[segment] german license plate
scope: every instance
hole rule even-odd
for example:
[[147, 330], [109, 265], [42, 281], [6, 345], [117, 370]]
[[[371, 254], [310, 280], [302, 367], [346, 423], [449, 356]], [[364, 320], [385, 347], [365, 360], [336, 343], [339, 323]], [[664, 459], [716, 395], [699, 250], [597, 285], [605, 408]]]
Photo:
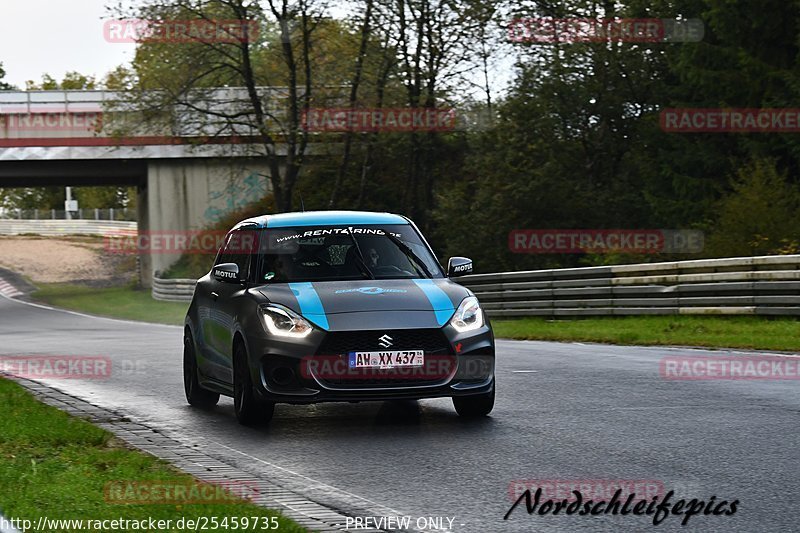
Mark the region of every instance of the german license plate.
[[406, 350], [404, 351], [384, 351], [362, 352], [349, 352], [349, 368], [382, 368], [405, 367], [424, 366], [424, 350]]

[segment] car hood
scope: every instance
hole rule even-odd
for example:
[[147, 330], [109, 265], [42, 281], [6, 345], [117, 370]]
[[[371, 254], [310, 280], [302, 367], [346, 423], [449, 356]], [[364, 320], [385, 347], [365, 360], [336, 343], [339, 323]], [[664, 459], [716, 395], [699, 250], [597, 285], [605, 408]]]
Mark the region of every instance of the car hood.
[[373, 280], [284, 283], [260, 286], [256, 289], [271, 302], [281, 304], [300, 314], [323, 329], [338, 330], [400, 328], [438, 328], [448, 322], [463, 299], [472, 294], [468, 289], [447, 279], [404, 279], [400, 280]]

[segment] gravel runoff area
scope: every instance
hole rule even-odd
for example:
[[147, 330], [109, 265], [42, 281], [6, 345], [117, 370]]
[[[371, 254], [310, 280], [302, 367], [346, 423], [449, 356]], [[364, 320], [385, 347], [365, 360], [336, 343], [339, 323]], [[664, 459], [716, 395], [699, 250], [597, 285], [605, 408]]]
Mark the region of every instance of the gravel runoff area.
[[36, 283], [74, 283], [95, 286], [106, 286], [119, 285], [135, 280], [137, 276], [137, 267], [136, 256], [106, 253], [103, 237], [66, 236], [62, 237], [18, 236], [0, 236], [0, 266], [16, 272]]

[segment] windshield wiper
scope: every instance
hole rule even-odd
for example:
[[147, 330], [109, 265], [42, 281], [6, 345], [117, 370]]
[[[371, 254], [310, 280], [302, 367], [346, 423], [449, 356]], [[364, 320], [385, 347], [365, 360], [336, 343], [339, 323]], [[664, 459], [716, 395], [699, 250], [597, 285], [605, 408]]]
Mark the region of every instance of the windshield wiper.
[[403, 251], [407, 257], [411, 259], [416, 265], [415, 267], [420, 274], [418, 266], [420, 267], [428, 279], [432, 279], [433, 276], [425, 264], [413, 251], [413, 250], [404, 243], [398, 238], [393, 235], [388, 231], [384, 230], [385, 235]]
[[357, 260], [363, 270], [364, 274], [368, 275], [369, 279], [376, 279], [374, 275], [367, 265], [364, 257], [356, 238], [355, 237], [352, 232], [352, 227], [348, 227], [348, 231], [347, 233], [350, 237], [353, 243], [357, 253]]

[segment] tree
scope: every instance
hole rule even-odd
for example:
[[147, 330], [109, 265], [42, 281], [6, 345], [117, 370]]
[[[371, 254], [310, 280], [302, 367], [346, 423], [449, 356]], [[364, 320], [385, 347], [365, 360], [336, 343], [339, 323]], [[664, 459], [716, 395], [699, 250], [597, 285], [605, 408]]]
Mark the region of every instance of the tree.
[[735, 256], [764, 255], [800, 252], [800, 186], [790, 183], [785, 172], [779, 171], [775, 159], [756, 159], [739, 169], [731, 182], [732, 192], [724, 196], [717, 204], [717, 218], [713, 223], [707, 246], [713, 255], [730, 257]]
[[120, 91], [129, 91], [134, 89], [137, 83], [136, 76], [132, 69], [124, 65], [120, 65], [111, 71], [107, 73], [103, 80], [102, 86], [107, 90]]
[[[358, 93], [364, 72], [364, 65], [367, 54], [372, 29], [374, 0], [365, 0], [363, 18], [360, 29], [359, 46], [354, 69], [350, 83], [350, 89], [347, 104], [350, 109], [355, 108], [358, 102]], [[328, 206], [333, 207], [336, 203], [338, 193], [348, 168], [353, 140], [353, 132], [347, 131], [344, 136], [343, 154], [332, 190]]]
[[84, 209], [135, 208], [136, 194], [136, 188], [99, 186], [97, 187], [79, 187], [73, 188], [73, 196], [79, 202], [79, 206]]
[[[475, 253], [489, 269], [543, 268], [560, 264], [575, 265], [584, 258], [576, 255], [560, 257], [514, 254], [507, 247], [508, 232], [515, 229], [659, 227], [648, 206], [639, 159], [652, 148], [646, 144], [659, 133], [651, 117], [657, 114], [662, 77], [667, 72], [662, 48], [648, 43], [624, 43], [609, 39], [597, 42], [576, 42], [518, 43], [516, 77], [505, 100], [496, 105], [500, 117], [493, 132], [472, 138], [472, 150], [462, 171], [467, 180], [442, 197], [435, 216], [444, 233], [451, 235], [458, 229], [470, 238], [460, 238], [460, 245]], [[617, 3], [575, 0], [556, 4], [532, 2], [523, 5], [511, 16], [600, 19], [645, 16]], [[448, 249], [455, 254], [456, 241], [448, 240]]]
[[[176, 46], [158, 42], [140, 42], [134, 65], [139, 81], [135, 102], [147, 113], [163, 120], [163, 112], [190, 113], [196, 117], [199, 132], [209, 133], [211, 137], [237, 135], [253, 135], [258, 139], [261, 150], [253, 154], [266, 158], [275, 201], [279, 210], [290, 210], [293, 203], [293, 192], [304, 162], [309, 142], [309, 132], [301, 127], [302, 113], [309, 108], [315, 89], [312, 68], [312, 35], [324, 19], [323, 6], [318, 0], [307, 0], [291, 3], [287, 0], [267, 0], [263, 9], [258, 2], [246, 0], [153, 0], [134, 10], [137, 18], [154, 21], [185, 20], [205, 21], [226, 20], [248, 21], [253, 25], [269, 20], [273, 31], [255, 38], [249, 31], [236, 38], [220, 40], [202, 39]], [[242, 87], [243, 92], [232, 95], [228, 101], [220, 102], [221, 92], [212, 92], [211, 87]], [[263, 86], [283, 87], [279, 90], [263, 91]], [[263, 68], [277, 62], [277, 71]]]
[[[395, 74], [405, 88], [405, 105], [411, 108], [431, 108], [440, 107], [447, 102], [447, 90], [463, 82], [465, 72], [474, 69], [473, 50], [467, 43], [475, 42], [474, 35], [480, 35], [486, 21], [485, 11], [474, 7], [480, 3], [467, 0], [398, 0], [391, 3], [389, 31], [394, 38], [390, 45], [398, 54], [397, 70]], [[437, 179], [434, 163], [443, 147], [440, 134], [432, 131], [421, 133], [413, 131], [408, 136], [408, 151], [405, 184], [402, 199], [403, 210], [413, 217], [426, 213], [434, 207], [434, 191]], [[426, 216], [422, 226], [429, 230]]]
[[0, 90], [13, 90], [14, 88], [13, 86], [4, 81], [3, 81], [6, 75], [6, 71], [4, 70], [2, 62], [0, 62]]
[[46, 210], [53, 209], [64, 210], [65, 192], [64, 187], [40, 187], [38, 188], [24, 188], [0, 189], [0, 206], [9, 209], [13, 209], [32, 210], [37, 209]]
[[31, 80], [26, 82], [26, 90], [30, 91], [35, 90], [91, 90], [96, 88], [96, 80], [91, 76], [86, 76], [74, 71], [68, 71], [60, 82], [59, 82], [50, 75], [46, 73], [42, 75], [41, 82], [38, 83]]

